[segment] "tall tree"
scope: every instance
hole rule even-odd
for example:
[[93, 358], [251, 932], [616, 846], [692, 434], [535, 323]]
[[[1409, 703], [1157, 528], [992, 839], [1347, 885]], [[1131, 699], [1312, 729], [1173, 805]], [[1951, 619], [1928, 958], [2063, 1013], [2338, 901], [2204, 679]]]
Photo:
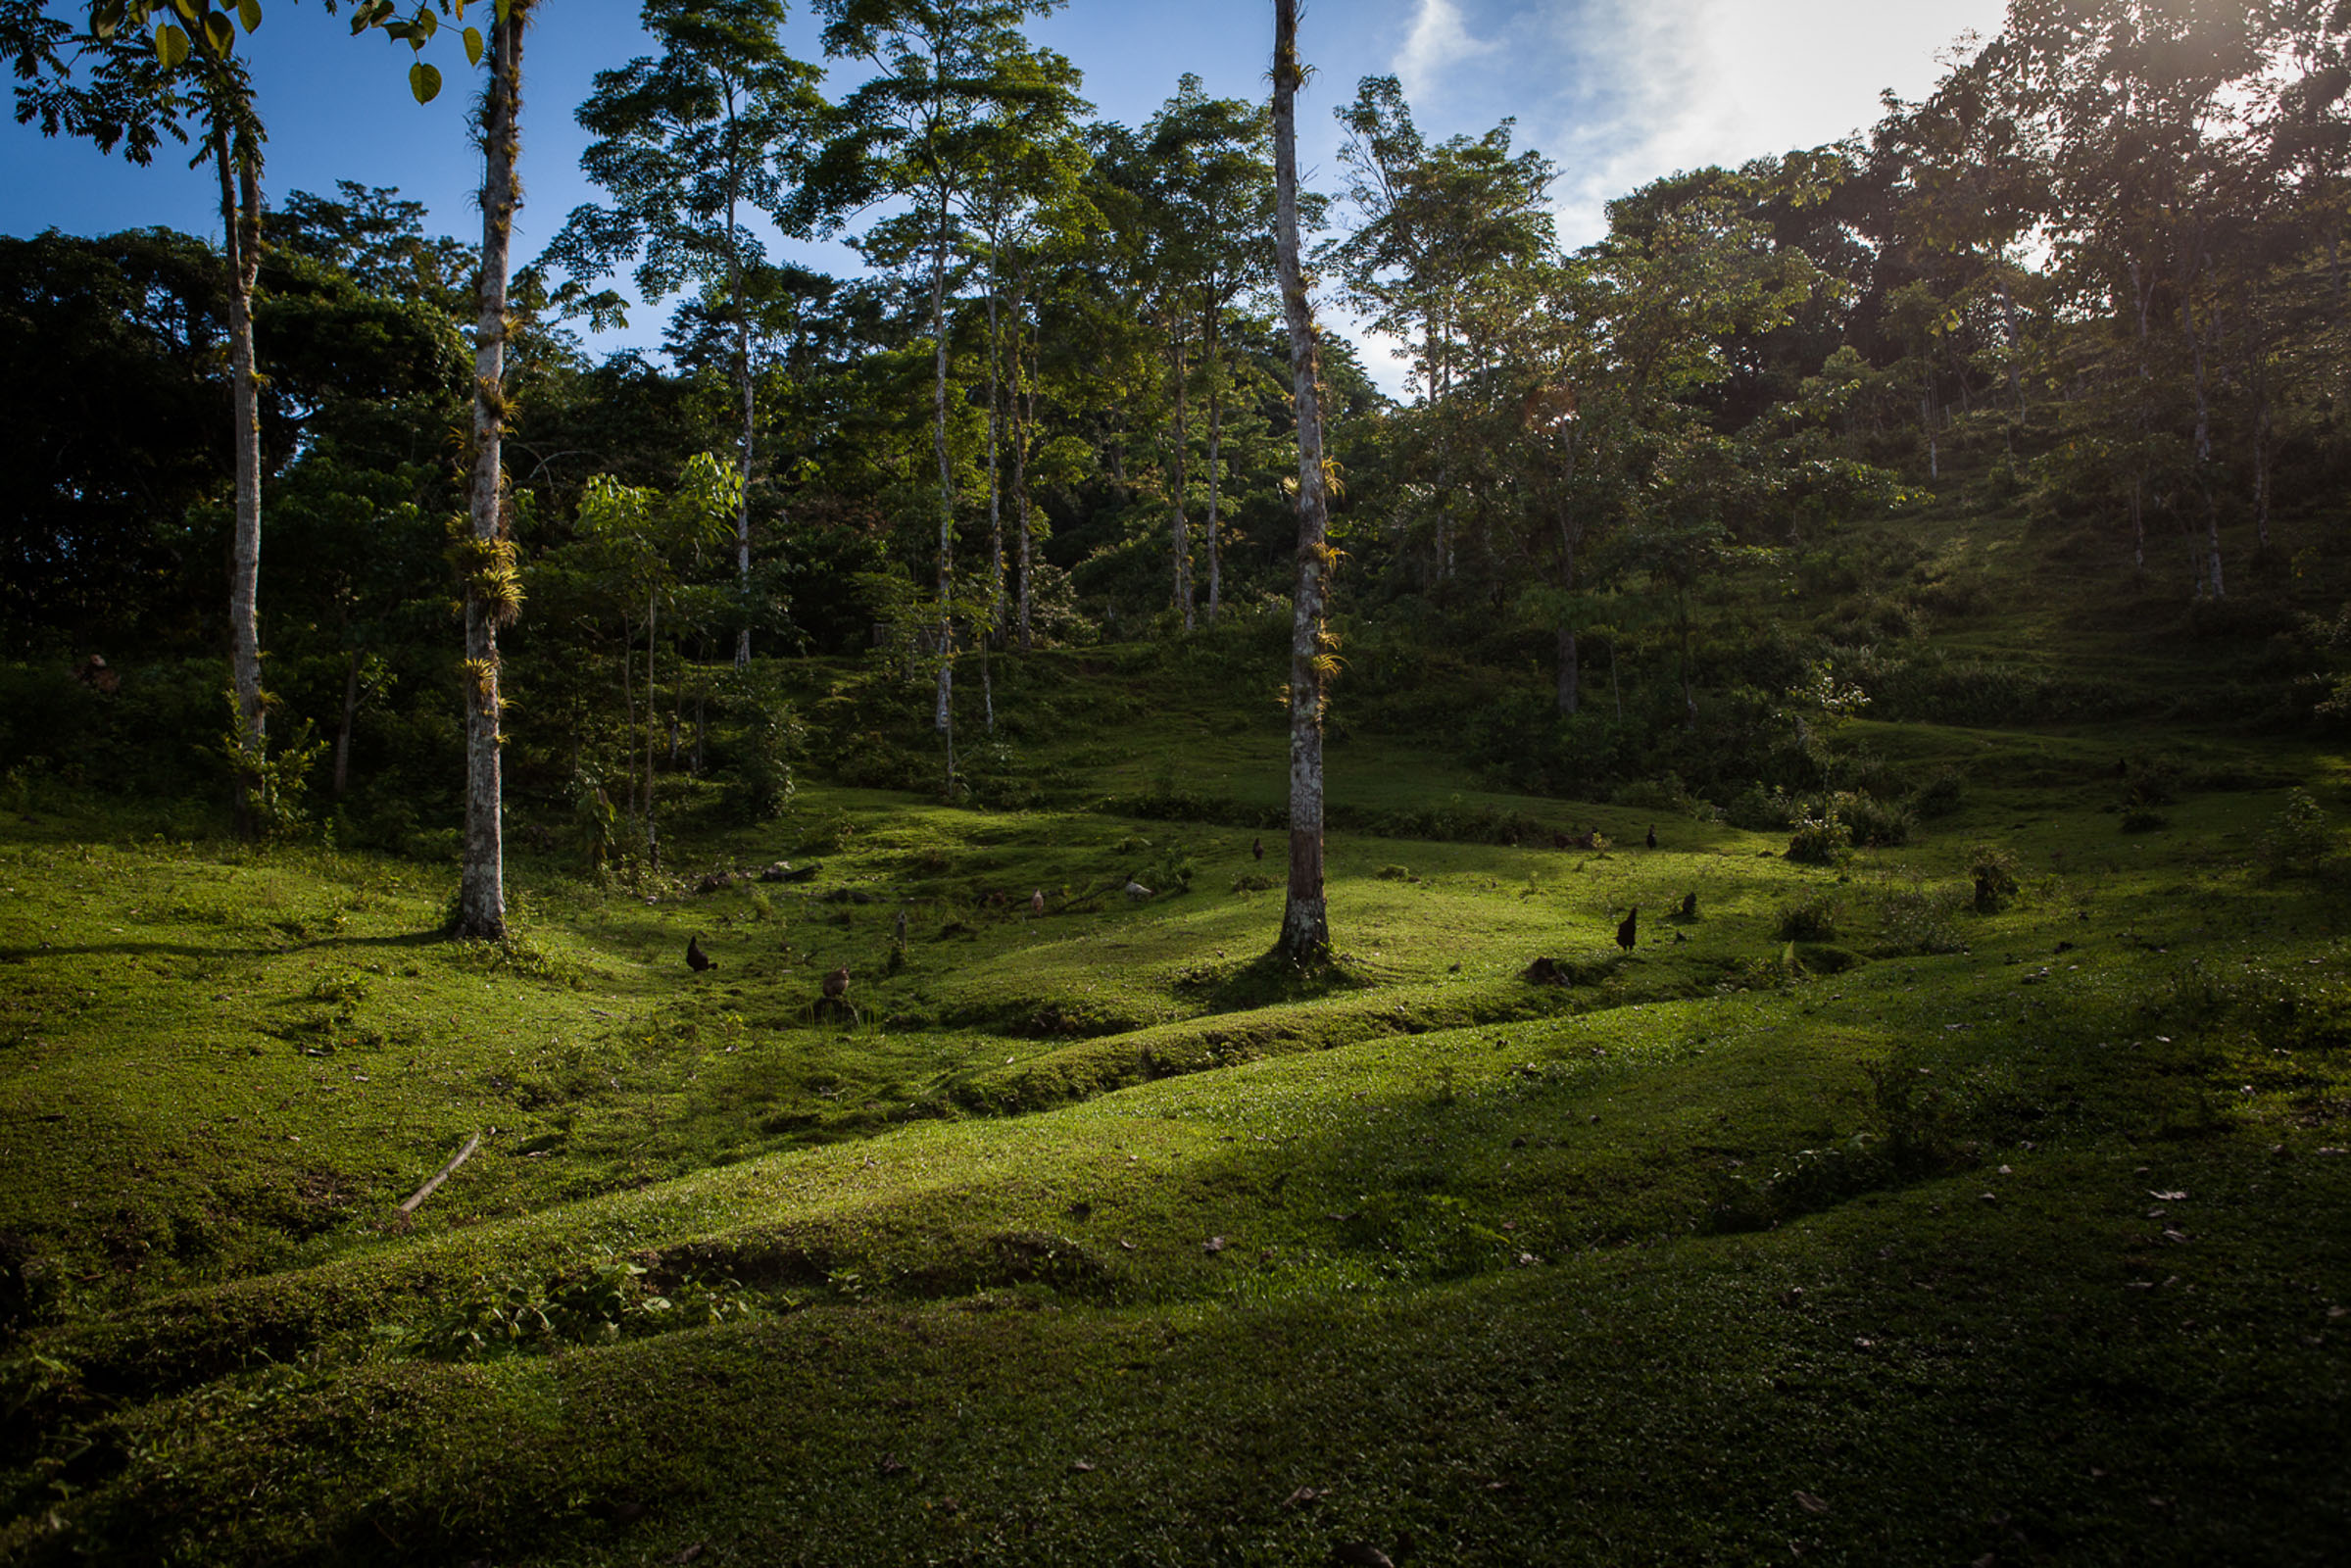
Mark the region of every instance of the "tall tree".
[[226, 291], [235, 514], [228, 574], [230, 661], [238, 824], [248, 834], [259, 831], [269, 808], [270, 772], [267, 760], [267, 698], [263, 688], [257, 600], [262, 529], [260, 397], [253, 334], [253, 294], [261, 259], [263, 128], [246, 64], [234, 51], [238, 28], [250, 33], [263, 20], [259, 0], [215, 7], [212, 0], [93, 0], [87, 11], [90, 32], [80, 37], [44, 8], [19, 7], [8, 13], [0, 42], [16, 60], [19, 122], [38, 122], [44, 133], [84, 136], [108, 154], [120, 145], [131, 163], [147, 165], [164, 136], [197, 145], [190, 167], [209, 163], [218, 185]]
[[[634, 279], [648, 300], [661, 300], [687, 283], [698, 283], [733, 330], [732, 380], [739, 419], [738, 468], [747, 478], [755, 471], [754, 336], [758, 321], [756, 275], [765, 263], [764, 246], [749, 224], [754, 212], [772, 216], [793, 211], [796, 179], [816, 130], [818, 68], [792, 59], [781, 44], [784, 0], [646, 0], [640, 22], [664, 50], [597, 74], [593, 96], [576, 112], [581, 126], [600, 137], [582, 156], [583, 169], [612, 197], [612, 205], [575, 208], [546, 255], [571, 279], [562, 299], [578, 300], [586, 284], [638, 258]], [[740, 668], [751, 657], [752, 547], [751, 487], [744, 485], [735, 525], [738, 577], [744, 612], [733, 654]], [[608, 292], [587, 301], [598, 319], [618, 319], [618, 301]]]
[[817, 0], [828, 55], [871, 62], [879, 73], [838, 105], [838, 130], [821, 155], [808, 200], [841, 214], [887, 196], [911, 198], [927, 234], [929, 317], [933, 341], [933, 452], [937, 472], [937, 598], [940, 655], [933, 724], [943, 735], [951, 731], [954, 629], [953, 568], [957, 494], [948, 439], [949, 334], [949, 266], [960, 243], [961, 214], [994, 137], [996, 112], [1005, 105], [1048, 102], [1076, 107], [1077, 71], [1062, 56], [1030, 48], [1019, 30], [1026, 19], [1056, 11], [1064, 0]]
[[1277, 192], [1277, 264], [1292, 355], [1298, 440], [1297, 503], [1298, 533], [1290, 680], [1290, 857], [1284, 917], [1275, 952], [1294, 965], [1320, 963], [1330, 953], [1323, 854], [1324, 794], [1322, 729], [1327, 680], [1336, 659], [1324, 624], [1326, 583], [1335, 556], [1329, 547], [1316, 331], [1299, 251], [1295, 99], [1304, 74], [1297, 51], [1298, 0], [1276, 0], [1273, 122]]
[[1433, 576], [1443, 579], [1454, 569], [1454, 535], [1448, 508], [1468, 495], [1455, 483], [1451, 418], [1443, 407], [1456, 386], [1490, 369], [1503, 345], [1491, 326], [1498, 318], [1491, 296], [1523, 292], [1515, 274], [1545, 262], [1554, 248], [1553, 222], [1544, 198], [1556, 169], [1537, 152], [1511, 152], [1514, 122], [1507, 119], [1480, 137], [1457, 135], [1432, 146], [1419, 131], [1396, 77], [1364, 77], [1354, 102], [1336, 112], [1348, 137], [1342, 154], [1355, 225], [1326, 248], [1351, 303], [1375, 327], [1406, 344], [1413, 386], [1435, 414], [1433, 461], [1440, 504], [1434, 509]]

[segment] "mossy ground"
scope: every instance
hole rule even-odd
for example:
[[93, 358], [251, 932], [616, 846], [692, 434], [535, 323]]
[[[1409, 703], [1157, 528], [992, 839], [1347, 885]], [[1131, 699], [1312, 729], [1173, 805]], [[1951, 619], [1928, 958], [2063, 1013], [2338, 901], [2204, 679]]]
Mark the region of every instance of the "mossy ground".
[[[517, 834], [513, 943], [465, 948], [438, 938], [451, 871], [316, 845], [248, 850], [32, 790], [0, 824], [0, 1240], [6, 1262], [0, 1559], [222, 1562], [1314, 1562], [1360, 1543], [1402, 1562], [2336, 1562], [2351, 1518], [2351, 1010], [2339, 877], [2278, 874], [2261, 848], [2294, 785], [2342, 809], [2342, 758], [2175, 728], [1853, 726], [1848, 736], [1906, 767], [1961, 769], [1965, 804], [1903, 847], [1804, 867], [1771, 835], [1641, 808], [1497, 793], [1433, 748], [1367, 731], [1333, 747], [1333, 801], [1365, 825], [1461, 825], [1446, 842], [1340, 830], [1329, 843], [1336, 964], [1313, 977], [1268, 969], [1283, 845], [1251, 815], [1279, 806], [1281, 732], [1244, 682], [1146, 650], [997, 666], [1007, 740], [997, 809], [828, 783], [763, 829], [672, 828], [672, 875], [597, 879]], [[2162, 750], [2170, 796], [2157, 831], [2123, 832], [2116, 770]], [[1979, 912], [1968, 867], [1984, 842], [2012, 858], [2019, 895]], [[695, 892], [706, 872], [780, 859], [813, 875]], [[410, 1219], [395, 1208], [476, 1132], [482, 1147]], [[820, 1008], [818, 978], [848, 966], [854, 1013]], [[1546, 836], [1598, 828], [1610, 848], [1561, 851]]]

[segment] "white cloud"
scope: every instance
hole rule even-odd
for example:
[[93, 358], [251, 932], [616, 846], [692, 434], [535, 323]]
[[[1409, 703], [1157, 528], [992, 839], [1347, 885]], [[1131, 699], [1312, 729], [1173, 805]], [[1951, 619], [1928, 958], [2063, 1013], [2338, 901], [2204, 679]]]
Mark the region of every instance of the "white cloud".
[[1401, 84], [1409, 101], [1437, 89], [1440, 74], [1459, 63], [1493, 54], [1498, 46], [1494, 40], [1473, 37], [1453, 0], [1419, 0], [1418, 12], [1392, 68]]
[[1717, 163], [1735, 166], [1751, 158], [1821, 144], [1866, 127], [1879, 118], [1882, 88], [1916, 98], [1935, 83], [1962, 33], [1996, 30], [2005, 9], [2003, 0], [1592, 0], [1572, 7], [1549, 6], [1551, 49], [1610, 74], [1610, 90], [1529, 121], [1549, 131], [1567, 174], [1558, 188], [1564, 230], [1572, 242], [1604, 230], [1604, 201], [1669, 172]]

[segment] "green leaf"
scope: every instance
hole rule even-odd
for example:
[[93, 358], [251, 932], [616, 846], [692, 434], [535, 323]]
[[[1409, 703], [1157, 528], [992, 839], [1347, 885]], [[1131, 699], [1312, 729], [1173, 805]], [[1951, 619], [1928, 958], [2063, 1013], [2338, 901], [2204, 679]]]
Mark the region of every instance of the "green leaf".
[[155, 35], [155, 44], [159, 59], [166, 69], [176, 69], [186, 61], [190, 52], [190, 44], [186, 33], [176, 26], [167, 24], [158, 29]]
[[416, 27], [422, 38], [428, 40], [437, 33], [439, 24], [435, 13], [427, 7], [419, 7], [416, 21]]
[[101, 0], [100, 4], [93, 7], [91, 16], [93, 36], [101, 40], [110, 39], [120, 27], [123, 19], [123, 8], [119, 0]]
[[237, 0], [236, 9], [245, 31], [249, 34], [258, 29], [263, 20], [263, 12], [258, 0]]
[[439, 92], [441, 85], [441, 74], [435, 67], [426, 63], [418, 62], [411, 67], [410, 79], [413, 94], [418, 104], [428, 104]]
[[234, 25], [226, 14], [208, 11], [204, 14], [202, 24], [205, 35], [214, 54], [225, 58], [233, 48], [235, 32]]
[[465, 48], [469, 65], [478, 67], [484, 52], [484, 39], [478, 27], [466, 26], [463, 35]]

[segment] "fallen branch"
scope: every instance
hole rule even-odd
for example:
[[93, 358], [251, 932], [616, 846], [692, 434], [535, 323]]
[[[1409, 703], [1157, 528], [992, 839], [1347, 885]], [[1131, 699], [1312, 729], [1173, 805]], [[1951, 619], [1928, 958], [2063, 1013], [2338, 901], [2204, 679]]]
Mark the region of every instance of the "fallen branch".
[[477, 1131], [445, 1165], [410, 1198], [398, 1206], [398, 1213], [411, 1216], [427, 1198], [475, 1152], [481, 1141], [481, 1134]]

